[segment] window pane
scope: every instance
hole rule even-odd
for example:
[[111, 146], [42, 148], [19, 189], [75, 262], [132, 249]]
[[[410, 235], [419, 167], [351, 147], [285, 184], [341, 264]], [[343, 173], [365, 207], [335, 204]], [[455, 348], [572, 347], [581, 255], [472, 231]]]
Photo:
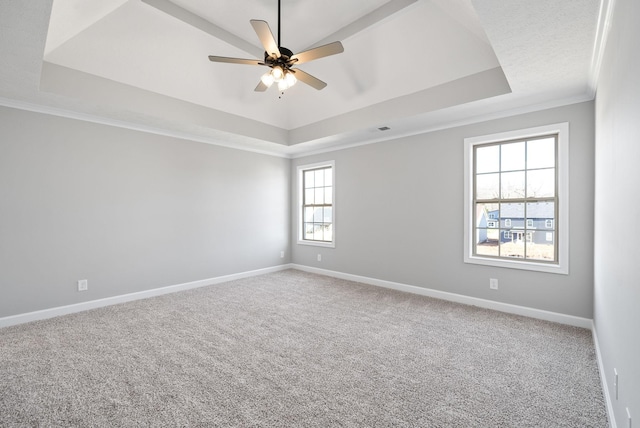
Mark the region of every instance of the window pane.
[[312, 241], [332, 242], [333, 207], [332, 166], [323, 167], [313, 167], [301, 171], [301, 176], [304, 181], [303, 198], [303, 204], [301, 216], [302, 231], [300, 239]]
[[499, 145], [490, 146], [477, 148], [476, 153], [476, 173], [499, 172]]
[[476, 254], [480, 255], [493, 256], [498, 256], [498, 240], [489, 237], [490, 233], [494, 233], [497, 238], [497, 231], [491, 231], [487, 229], [482, 228], [478, 228], [476, 231]]
[[322, 221], [325, 223], [331, 223], [332, 221], [332, 207], [324, 207], [323, 210], [323, 217]]
[[476, 199], [482, 200], [485, 199], [499, 199], [499, 174], [484, 174], [476, 176]]
[[314, 189], [306, 189], [305, 192], [305, 197], [304, 204], [307, 205], [313, 205], [315, 202], [315, 193]]
[[323, 187], [324, 185], [324, 174], [325, 170], [323, 169], [319, 170], [316, 170], [315, 173], [315, 187]]
[[328, 168], [324, 170], [324, 185], [327, 186], [332, 186], [332, 169], [330, 168]]
[[333, 203], [332, 198], [332, 187], [325, 187], [324, 190], [324, 203], [327, 204], [331, 204]]
[[533, 227], [539, 229], [546, 228], [547, 220], [555, 220], [555, 204], [552, 202], [540, 202], [538, 203], [527, 203], [527, 218], [533, 220]]
[[510, 240], [505, 239], [500, 242], [500, 256], [504, 257], [515, 258], [524, 258], [525, 245], [524, 241], [525, 239], [524, 232], [512, 232]]
[[305, 207], [304, 212], [304, 217], [303, 221], [306, 223], [311, 222], [313, 222], [314, 208], [312, 207]]
[[526, 258], [531, 260], [554, 261], [555, 259], [555, 244], [554, 240], [555, 236], [555, 232], [539, 231], [533, 231], [531, 241], [526, 243]]
[[495, 203], [477, 203], [476, 206], [476, 214], [475, 218], [477, 227], [488, 227], [489, 222], [493, 220], [497, 222], [499, 221], [499, 204]]
[[478, 255], [557, 262], [556, 218], [558, 183], [557, 157], [558, 137], [552, 134], [544, 137], [474, 145], [473, 150], [473, 201], [475, 205], [472, 214], [474, 239], [472, 253]]
[[508, 228], [517, 228], [524, 229], [524, 203], [504, 203], [500, 205], [500, 217], [502, 226]]
[[555, 167], [555, 138], [546, 138], [544, 139], [533, 140], [527, 142], [527, 169]]
[[327, 241], [332, 241], [333, 237], [333, 225], [331, 224], [325, 224], [324, 231], [324, 240]]
[[519, 142], [517, 143], [501, 144], [501, 170], [504, 171], [523, 170], [525, 167], [525, 142]]
[[314, 187], [314, 179], [315, 175], [314, 171], [305, 171], [304, 174], [304, 185], [305, 189]]
[[524, 170], [519, 172], [515, 172], [505, 173], [501, 174], [501, 197], [504, 199], [523, 198], [525, 195], [525, 174]]
[[555, 195], [555, 168], [551, 169], [542, 169], [527, 172], [527, 197], [533, 198], [552, 197]]
[[313, 239], [314, 235], [314, 227], [312, 223], [305, 223], [304, 226], [304, 235], [305, 239]]

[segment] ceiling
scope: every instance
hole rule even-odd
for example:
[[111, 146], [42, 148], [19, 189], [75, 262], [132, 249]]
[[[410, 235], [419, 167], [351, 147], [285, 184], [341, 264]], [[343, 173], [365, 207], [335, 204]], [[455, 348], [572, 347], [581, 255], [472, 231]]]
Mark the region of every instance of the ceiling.
[[253, 91], [266, 67], [209, 62], [208, 55], [263, 59], [263, 49], [248, 20], [267, 20], [277, 39], [278, 23], [277, 0], [216, 1], [200, 0], [52, 0], [33, 2], [11, 0], [0, 3], [0, 104], [45, 112], [288, 157], [389, 139], [522, 112], [593, 99], [606, 6], [599, 0], [366, 0], [325, 0], [321, 2], [282, 0], [281, 44], [295, 53], [339, 39], [345, 52], [303, 64], [298, 67], [329, 84], [320, 92], [300, 82], [282, 94], [274, 86], [264, 93]]

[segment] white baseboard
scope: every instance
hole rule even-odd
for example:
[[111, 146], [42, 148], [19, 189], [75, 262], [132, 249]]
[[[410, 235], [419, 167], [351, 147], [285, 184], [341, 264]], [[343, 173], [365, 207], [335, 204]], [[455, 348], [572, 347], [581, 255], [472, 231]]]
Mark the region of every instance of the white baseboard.
[[292, 268], [290, 264], [285, 264], [272, 267], [249, 271], [196, 281], [153, 289], [84, 302], [21, 314], [0, 318], [0, 328], [38, 320], [46, 319], [112, 305], [137, 300], [183, 291], [187, 290], [255, 276], [284, 270]]
[[362, 283], [426, 296], [495, 310], [584, 328], [592, 329], [592, 320], [558, 313], [498, 302], [452, 293], [394, 282], [323, 269], [295, 264], [285, 264], [277, 266], [191, 282], [132, 293], [37, 311], [0, 318], [0, 328], [30, 322], [107, 306], [211, 285], [234, 280], [285, 270], [290, 268]]
[[295, 264], [291, 264], [290, 267], [299, 270], [372, 285], [416, 294], [464, 304], [535, 318], [588, 329], [592, 328], [592, 320], [585, 318], [537, 309], [516, 305], [504, 303], [447, 292], [399, 283], [323, 269], [307, 266]]
[[596, 329], [594, 323], [592, 323], [592, 334], [595, 347], [598, 366], [601, 382], [603, 393], [605, 400], [606, 410], [610, 427], [611, 428], [617, 428], [611, 397], [608, 386], [605, 369], [601, 353]]

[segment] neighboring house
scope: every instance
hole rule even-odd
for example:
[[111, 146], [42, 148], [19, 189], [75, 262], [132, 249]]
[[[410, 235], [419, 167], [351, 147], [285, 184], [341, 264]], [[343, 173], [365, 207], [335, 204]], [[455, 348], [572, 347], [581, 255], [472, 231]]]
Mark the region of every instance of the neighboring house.
[[478, 242], [488, 242], [493, 237], [497, 238], [496, 234], [491, 234], [491, 229], [499, 229], [499, 242], [521, 242], [525, 241], [542, 244], [549, 244], [554, 242], [555, 220], [555, 214], [554, 203], [548, 203], [538, 203], [529, 205], [525, 219], [524, 204], [502, 204], [501, 210], [484, 211], [478, 220]]

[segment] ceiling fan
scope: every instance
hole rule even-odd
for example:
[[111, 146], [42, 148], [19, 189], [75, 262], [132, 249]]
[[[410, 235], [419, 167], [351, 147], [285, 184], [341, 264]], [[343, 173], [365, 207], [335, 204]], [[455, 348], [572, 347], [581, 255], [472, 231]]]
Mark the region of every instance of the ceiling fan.
[[278, 89], [282, 92], [294, 85], [298, 80], [320, 91], [328, 84], [298, 68], [293, 67], [313, 60], [344, 52], [343, 45], [338, 41], [314, 48], [295, 54], [280, 44], [281, 1], [278, 0], [278, 37], [277, 44], [267, 22], [262, 20], [249, 20], [252, 26], [265, 50], [264, 55], [264, 60], [233, 58], [210, 55], [208, 60], [215, 62], [267, 66], [271, 69], [263, 75], [254, 91], [262, 92], [267, 90], [274, 82], [278, 84]]

